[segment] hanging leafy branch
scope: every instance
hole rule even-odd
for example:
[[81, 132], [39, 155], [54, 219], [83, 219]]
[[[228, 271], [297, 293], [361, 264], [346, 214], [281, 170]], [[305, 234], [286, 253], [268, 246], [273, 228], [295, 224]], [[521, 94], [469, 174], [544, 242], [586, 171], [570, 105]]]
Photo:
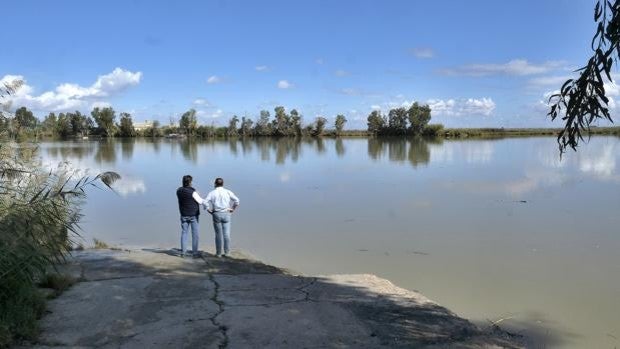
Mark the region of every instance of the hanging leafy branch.
[[605, 92], [605, 82], [614, 83], [611, 73], [614, 64], [620, 56], [620, 0], [612, 2], [603, 0], [596, 4], [594, 12], [594, 19], [597, 24], [597, 30], [592, 40], [591, 46], [594, 53], [585, 66], [577, 70], [579, 77], [575, 79], [569, 79], [562, 86], [558, 93], [551, 95], [549, 99], [550, 109], [548, 115], [553, 120], [560, 117], [565, 124], [557, 138], [561, 154], [569, 147], [575, 150], [579, 142], [584, 140], [583, 134], [589, 134], [590, 126], [599, 119], [604, 119], [613, 122], [609, 108], [610, 101]]

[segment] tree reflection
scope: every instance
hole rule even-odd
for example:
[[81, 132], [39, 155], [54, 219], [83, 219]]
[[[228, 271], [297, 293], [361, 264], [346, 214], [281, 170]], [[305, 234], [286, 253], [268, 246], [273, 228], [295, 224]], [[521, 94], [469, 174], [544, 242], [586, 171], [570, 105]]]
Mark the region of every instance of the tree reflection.
[[419, 137], [417, 137], [410, 140], [409, 143], [408, 159], [410, 164], [414, 167], [427, 164], [430, 160], [430, 150], [427, 141]]
[[160, 140], [156, 138], [151, 140], [151, 143], [153, 147], [154, 152], [157, 154], [159, 154], [161, 150], [161, 140]]
[[99, 142], [98, 145], [97, 151], [95, 155], [95, 161], [100, 164], [103, 163], [107, 163], [114, 164], [116, 161], [116, 149], [114, 140], [106, 139]]
[[428, 140], [420, 137], [406, 138], [387, 137], [383, 138], [368, 138], [368, 156], [374, 160], [380, 159], [387, 154], [389, 161], [396, 162], [403, 162], [407, 161], [414, 167], [427, 164], [430, 160], [430, 150], [428, 146]]
[[135, 139], [131, 138], [129, 139], [123, 139], [121, 142], [121, 148], [122, 156], [123, 160], [130, 160], [133, 156], [135, 141]]
[[230, 151], [234, 156], [237, 156], [238, 152], [237, 144], [238, 146], [237, 138], [235, 137], [228, 139], [228, 143]]
[[198, 158], [198, 144], [196, 141], [189, 139], [185, 140], [184, 140], [179, 143], [181, 152], [184, 158], [189, 161], [196, 163]]
[[52, 157], [56, 158], [60, 157], [61, 159], [66, 160], [76, 159], [80, 160], [91, 156], [94, 151], [94, 147], [87, 143], [64, 143], [59, 146], [53, 146], [46, 149], [47, 154]]
[[337, 138], [335, 141], [335, 147], [336, 153], [338, 157], [342, 157], [344, 156], [346, 151], [345, 149], [343, 140], [341, 138]]
[[253, 149], [253, 142], [248, 137], [244, 137], [240, 139], [241, 143], [241, 146], [242, 152], [244, 155], [251, 154], [251, 153]]
[[322, 137], [317, 137], [316, 139], [315, 137], [316, 143], [316, 147], [317, 153], [321, 154], [325, 153], [326, 149], [324, 141]]

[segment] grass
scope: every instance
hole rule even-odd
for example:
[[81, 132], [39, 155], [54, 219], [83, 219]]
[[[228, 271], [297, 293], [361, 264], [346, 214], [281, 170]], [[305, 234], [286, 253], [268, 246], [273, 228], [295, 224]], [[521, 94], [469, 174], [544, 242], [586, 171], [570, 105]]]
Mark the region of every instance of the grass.
[[11, 297], [4, 297], [0, 298], [0, 308], [3, 310], [0, 313], [0, 348], [7, 348], [17, 340], [34, 338], [38, 333], [37, 321], [43, 314], [45, 310], [45, 299], [39, 290], [25, 283], [17, 283]]
[[0, 349], [25, 339], [31, 339], [37, 335], [37, 320], [42, 316], [45, 306], [45, 297], [38, 287], [39, 283], [51, 287], [58, 294], [72, 285], [76, 281], [66, 276], [47, 274], [51, 267], [56, 264], [63, 263], [75, 241], [75, 237], [79, 237], [80, 205], [86, 197], [86, 188], [102, 181], [106, 186], [118, 178], [117, 174], [105, 172], [95, 177], [74, 177], [73, 171], [62, 165], [55, 169], [42, 168], [38, 156], [38, 148], [31, 144], [19, 144], [11, 142], [0, 142]]
[[45, 288], [49, 288], [54, 290], [54, 296], [58, 296], [68, 289], [78, 281], [76, 279], [69, 275], [57, 273], [50, 273], [45, 275], [43, 279], [39, 282], [39, 286]]
[[94, 249], [110, 249], [110, 247], [108, 244], [101, 240], [94, 238], [93, 241], [94, 245]]

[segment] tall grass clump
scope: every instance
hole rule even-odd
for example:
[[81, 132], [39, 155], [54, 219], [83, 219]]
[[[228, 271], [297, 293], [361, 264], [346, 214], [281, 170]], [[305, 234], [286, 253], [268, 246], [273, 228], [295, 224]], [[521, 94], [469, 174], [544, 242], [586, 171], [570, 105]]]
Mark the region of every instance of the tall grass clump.
[[6, 347], [16, 340], [36, 336], [36, 320], [41, 316], [44, 309], [43, 298], [36, 286], [45, 276], [46, 271], [54, 264], [63, 262], [73, 243], [75, 238], [79, 236], [80, 205], [86, 196], [85, 188], [102, 182], [108, 186], [119, 177], [116, 173], [107, 172], [94, 177], [77, 177], [65, 164], [51, 170], [42, 166], [38, 157], [36, 146], [6, 142], [0, 142], [0, 347]]

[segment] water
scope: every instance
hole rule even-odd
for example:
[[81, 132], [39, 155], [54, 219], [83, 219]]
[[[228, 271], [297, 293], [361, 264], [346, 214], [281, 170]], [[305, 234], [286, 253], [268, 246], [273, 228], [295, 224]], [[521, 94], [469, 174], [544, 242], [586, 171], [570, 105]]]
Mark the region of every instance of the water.
[[[296, 141], [292, 139], [202, 142], [136, 140], [127, 142], [53, 142], [40, 145], [45, 163], [52, 164], [67, 160], [74, 166], [92, 171], [115, 170], [124, 177], [115, 187], [118, 194], [92, 189], [84, 209], [84, 238], [89, 245], [94, 237], [119, 246], [178, 247], [179, 231], [178, 213], [175, 192], [184, 174], [194, 175], [194, 186], [204, 195], [211, 189], [214, 178], [220, 176], [241, 199], [241, 207], [232, 220], [232, 245], [267, 262], [307, 274], [372, 273], [386, 278], [403, 287], [419, 291], [462, 316], [488, 325], [488, 321], [509, 318], [501, 323], [538, 339], [541, 347], [608, 348], [620, 347], [620, 215], [620, 174], [616, 165], [620, 160], [620, 138], [595, 137], [577, 153], [568, 153], [560, 162], [554, 138], [535, 138], [425, 142], [421, 141], [361, 139]], [[213, 252], [212, 226], [206, 214], [201, 222], [201, 248]]]

